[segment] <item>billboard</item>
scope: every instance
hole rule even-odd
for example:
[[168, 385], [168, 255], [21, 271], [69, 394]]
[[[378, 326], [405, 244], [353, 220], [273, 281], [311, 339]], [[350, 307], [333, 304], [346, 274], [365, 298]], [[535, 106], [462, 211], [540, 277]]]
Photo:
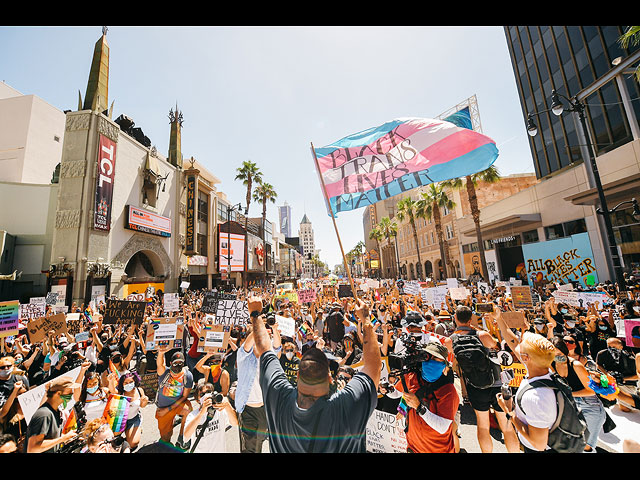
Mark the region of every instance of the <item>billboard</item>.
[[287, 205], [277, 207], [279, 210], [280, 232], [287, 237], [291, 237], [291, 226], [290, 222], [291, 218], [291, 206]]
[[240, 234], [228, 233], [219, 231], [218, 235], [219, 243], [219, 272], [227, 272], [230, 266], [231, 272], [240, 272], [244, 271], [244, 254], [245, 236]]
[[187, 176], [186, 207], [186, 218], [185, 255], [192, 255], [197, 254], [196, 249], [196, 228], [197, 206], [196, 195], [197, 179], [197, 175], [190, 172]]
[[588, 233], [585, 232], [568, 237], [528, 244], [522, 246], [528, 280], [532, 283], [545, 280], [554, 283], [565, 284], [571, 281], [577, 281], [584, 287], [599, 283]]
[[127, 208], [125, 219], [125, 228], [165, 237], [171, 237], [171, 219], [146, 211], [146, 210], [129, 205]]
[[110, 224], [115, 174], [116, 144], [112, 139], [100, 134], [99, 139], [97, 166], [96, 185], [94, 211], [94, 229], [102, 230], [107, 232], [110, 231]]

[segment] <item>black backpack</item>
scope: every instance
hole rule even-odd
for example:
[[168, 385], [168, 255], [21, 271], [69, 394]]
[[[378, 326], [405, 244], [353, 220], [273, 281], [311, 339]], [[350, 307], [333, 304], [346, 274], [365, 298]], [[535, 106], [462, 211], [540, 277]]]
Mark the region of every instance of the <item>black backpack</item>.
[[486, 389], [496, 384], [500, 377], [500, 366], [490, 360], [490, 351], [487, 347], [483, 345], [475, 330], [468, 333], [470, 334], [452, 334], [453, 352], [457, 362], [461, 369], [465, 382], [479, 389]]
[[549, 429], [548, 446], [559, 453], [583, 453], [589, 435], [586, 422], [582, 413], [577, 407], [569, 386], [562, 377], [553, 372], [550, 379], [535, 380], [517, 392], [516, 398], [519, 408], [523, 411], [521, 401], [525, 392], [533, 388], [544, 387], [552, 388], [555, 392], [557, 409], [557, 417], [554, 423]]

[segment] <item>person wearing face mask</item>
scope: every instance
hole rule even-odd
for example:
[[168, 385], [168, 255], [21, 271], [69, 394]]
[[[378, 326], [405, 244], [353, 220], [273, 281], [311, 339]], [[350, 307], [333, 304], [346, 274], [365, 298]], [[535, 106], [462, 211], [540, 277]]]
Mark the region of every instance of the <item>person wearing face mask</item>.
[[607, 348], [607, 339], [616, 337], [616, 332], [615, 325], [608, 311], [603, 311], [600, 316], [594, 315], [587, 316], [587, 320], [585, 328], [585, 332], [590, 355], [594, 359], [596, 359], [599, 352]]
[[[605, 373], [612, 375], [615, 379], [620, 391], [627, 394], [627, 398], [638, 394], [636, 385], [638, 381], [640, 370], [640, 355], [635, 354], [630, 351], [625, 349], [623, 343], [619, 338], [611, 337], [606, 340], [607, 348], [599, 352], [596, 358], [596, 362], [599, 370]], [[627, 412], [630, 411], [630, 407], [637, 408], [634, 403], [629, 402], [619, 403], [620, 410]]]
[[121, 375], [118, 381], [116, 392], [112, 392], [126, 397], [129, 401], [129, 408], [127, 421], [125, 429], [125, 438], [132, 451], [136, 449], [140, 441], [141, 434], [142, 414], [141, 409], [147, 406], [149, 400], [144, 391], [140, 386], [140, 379], [136, 372], [128, 371]]
[[236, 413], [231, 406], [227, 397], [215, 391], [213, 384], [202, 382], [197, 387], [195, 393], [195, 405], [193, 410], [188, 416], [185, 423], [184, 438], [189, 443], [192, 453], [226, 453], [226, 439], [225, 432], [228, 426], [238, 426]]
[[403, 397], [404, 401], [409, 408], [406, 417], [407, 427], [406, 434], [408, 453], [456, 453], [455, 430], [455, 418], [460, 402], [460, 398], [454, 385], [454, 377], [451, 365], [448, 361], [448, 350], [446, 346], [437, 341], [432, 341], [423, 346], [426, 360], [422, 362], [420, 371], [406, 373], [394, 384], [395, 390], [386, 394], [391, 398]]
[[589, 386], [590, 377], [587, 370], [583, 364], [569, 356], [569, 349], [563, 338], [559, 337], [555, 337], [551, 340], [555, 348], [555, 358], [551, 365], [552, 369], [567, 382], [572, 391], [573, 396], [577, 406], [584, 416], [588, 427], [589, 434], [584, 451], [589, 452], [595, 451], [599, 434], [606, 419], [606, 414], [604, 407], [594, 391]]
[[222, 354], [207, 352], [198, 362], [195, 368], [201, 375], [201, 379], [197, 383], [213, 383], [215, 391], [222, 393], [225, 396], [227, 396], [230, 388], [230, 374], [224, 367], [222, 364], [223, 359]]
[[108, 387], [100, 387], [100, 375], [95, 371], [89, 371], [85, 376], [82, 386], [80, 396], [78, 402], [83, 409], [87, 422], [101, 417], [107, 404], [109, 392]]
[[10, 356], [0, 357], [0, 431], [12, 434], [18, 439], [19, 444], [23, 440], [24, 432], [23, 427], [26, 427], [26, 423], [23, 418], [19, 418], [16, 414], [19, 408], [17, 397], [29, 389], [29, 382], [26, 376], [16, 374], [14, 362], [14, 358]]
[[294, 342], [287, 341], [282, 344], [282, 350], [279, 355], [280, 363], [285, 374], [293, 386], [297, 386], [297, 379], [300, 361], [300, 358], [296, 355], [297, 351], [297, 347]]
[[64, 421], [61, 409], [65, 409], [73, 397], [74, 390], [80, 388], [80, 384], [74, 382], [67, 377], [63, 376], [56, 378], [46, 385], [46, 402], [38, 408], [31, 418], [27, 429], [25, 447], [27, 453], [57, 453], [62, 443], [69, 443], [77, 437], [77, 432], [72, 430], [65, 434], [61, 434]]

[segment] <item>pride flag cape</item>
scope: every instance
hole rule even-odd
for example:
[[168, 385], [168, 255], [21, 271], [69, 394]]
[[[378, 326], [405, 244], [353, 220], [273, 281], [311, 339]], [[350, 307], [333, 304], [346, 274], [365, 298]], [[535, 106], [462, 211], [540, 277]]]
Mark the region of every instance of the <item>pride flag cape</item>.
[[424, 185], [473, 174], [486, 169], [494, 163], [498, 156], [498, 150], [495, 143], [491, 138], [468, 128], [459, 119], [451, 117], [450, 121], [422, 118], [400, 118], [348, 136], [321, 148], [312, 147], [318, 173], [326, 192], [327, 208], [334, 214], [360, 208]]
[[118, 434], [124, 432], [128, 418], [129, 406], [129, 400], [127, 397], [119, 395], [111, 395], [103, 412], [103, 418], [109, 425], [114, 434]]

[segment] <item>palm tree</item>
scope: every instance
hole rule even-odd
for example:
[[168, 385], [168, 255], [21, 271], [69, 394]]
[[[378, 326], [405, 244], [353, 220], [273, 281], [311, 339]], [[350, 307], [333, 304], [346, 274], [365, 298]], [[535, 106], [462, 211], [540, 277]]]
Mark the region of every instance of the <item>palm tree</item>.
[[371, 230], [369, 234], [369, 239], [376, 241], [379, 265], [378, 266], [378, 276], [380, 279], [380, 272], [383, 271], [382, 256], [380, 246], [380, 242], [384, 237], [384, 235], [379, 227], [379, 223], [378, 225], [373, 225]]
[[484, 280], [488, 280], [488, 271], [485, 257], [483, 240], [480, 225], [480, 211], [477, 199], [476, 188], [479, 182], [483, 182], [489, 184], [498, 182], [501, 178], [499, 171], [494, 164], [487, 169], [465, 177], [448, 180], [441, 183], [442, 186], [460, 190], [465, 187], [467, 193], [472, 215], [475, 225], [478, 248], [478, 253], [481, 261], [482, 275]]
[[[634, 46], [640, 45], [640, 26], [629, 26], [625, 32], [618, 40], [621, 47], [627, 49], [629, 45]], [[640, 64], [635, 71], [635, 76], [637, 81], [640, 82]]]
[[[448, 196], [443, 186], [439, 184], [432, 183], [426, 192], [421, 192], [422, 199], [418, 200], [417, 216], [421, 218], [425, 218], [429, 220], [434, 219], [436, 234], [438, 238], [445, 278], [449, 277], [449, 273], [448, 265], [453, 266], [449, 254], [448, 244], [444, 238], [441, 220], [441, 208], [453, 209], [456, 205]], [[455, 267], [451, 270], [455, 273]]]
[[365, 245], [363, 241], [359, 241], [349, 253], [353, 256], [352, 257], [356, 259], [357, 263], [361, 263], [361, 259], [365, 246]]
[[[242, 163], [242, 166], [236, 169], [237, 174], [234, 180], [241, 180], [247, 188], [246, 199], [245, 222], [244, 228], [247, 233], [248, 219], [248, 215], [251, 198], [252, 187], [254, 182], [260, 182], [262, 178], [262, 173], [259, 169], [256, 164], [248, 160]], [[244, 281], [245, 287], [247, 282], [247, 264], [246, 260], [247, 256], [247, 243], [245, 240], [245, 256]]]
[[[398, 202], [397, 205], [398, 210], [397, 213], [398, 218], [402, 221], [407, 218], [412, 228], [418, 260], [418, 264], [422, 265], [419, 249], [419, 244], [415, 220], [417, 216], [418, 203], [409, 197], [406, 197]], [[419, 281], [418, 269], [416, 269], [416, 275]]]
[[[254, 191], [253, 196], [253, 200], [262, 204], [262, 223], [263, 243], [265, 250], [265, 255], [266, 257], [266, 231], [265, 233], [266, 218], [267, 202], [276, 203], [277, 194], [271, 184], [260, 181]], [[267, 261], [265, 257], [264, 265], [264, 278], [266, 283], [267, 273]]]
[[396, 222], [389, 219], [389, 217], [382, 217], [377, 225], [377, 227], [380, 231], [383, 237], [389, 242], [392, 236], [394, 239], [396, 258], [394, 272], [396, 278], [398, 278], [398, 270], [399, 262], [397, 248], [397, 239], [398, 227]]

